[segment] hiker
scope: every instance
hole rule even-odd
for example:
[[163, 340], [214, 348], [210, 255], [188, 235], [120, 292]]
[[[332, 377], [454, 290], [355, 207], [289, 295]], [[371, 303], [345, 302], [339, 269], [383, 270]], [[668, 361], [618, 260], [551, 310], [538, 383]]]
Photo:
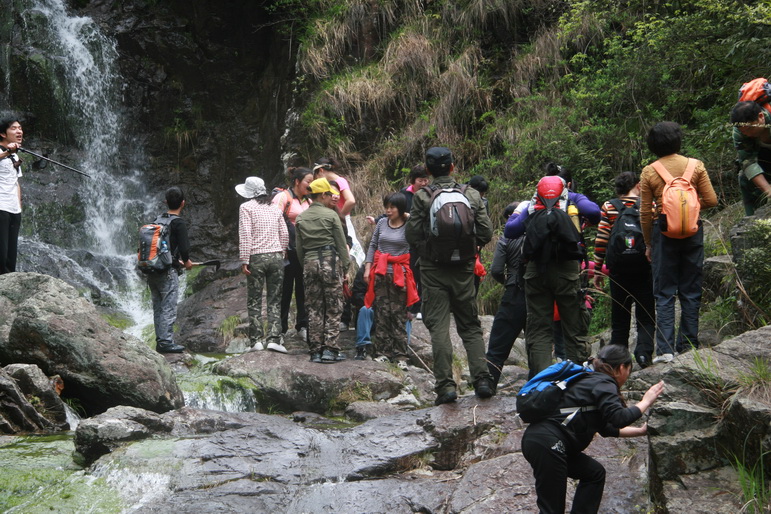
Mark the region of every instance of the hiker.
[[[253, 350], [263, 350], [267, 342], [267, 349], [282, 353], [287, 353], [282, 341], [281, 312], [282, 289], [284, 273], [284, 260], [289, 240], [287, 225], [280, 211], [272, 205], [263, 180], [258, 177], [248, 177], [243, 184], [235, 186], [237, 193], [248, 200], [239, 206], [239, 249], [242, 273], [247, 276], [247, 308], [249, 320], [249, 336]], [[263, 287], [266, 292], [267, 338], [263, 329], [262, 305]]]
[[580, 411], [565, 425], [568, 414], [557, 411], [554, 415], [542, 421], [530, 424], [524, 432], [521, 443], [522, 453], [533, 469], [539, 512], [544, 513], [565, 513], [567, 478], [579, 480], [573, 499], [571, 512], [594, 513], [599, 511], [605, 483], [605, 469], [597, 460], [583, 453], [597, 433], [605, 437], [634, 437], [647, 435], [647, 422], [639, 427], [629, 426], [641, 417], [651, 406], [663, 391], [664, 385], [662, 380], [647, 390], [640, 402], [628, 408], [619, 390], [631, 374], [632, 360], [627, 348], [619, 345], [608, 345], [599, 350], [598, 355], [589, 362], [594, 371], [572, 382], [565, 390], [559, 408], [582, 407], [591, 407]]
[[298, 216], [296, 222], [296, 236], [297, 254], [304, 267], [304, 282], [307, 294], [307, 307], [309, 319], [308, 342], [310, 353], [310, 361], [316, 363], [333, 363], [345, 360], [345, 356], [340, 350], [337, 343], [340, 329], [339, 325], [343, 307], [343, 290], [342, 285], [350, 263], [348, 249], [340, 219], [334, 209], [339, 191], [331, 186], [327, 179], [321, 178], [313, 181], [309, 184], [310, 195], [313, 202], [309, 208]]
[[22, 205], [21, 190], [18, 179], [22, 176], [21, 161], [18, 154], [23, 138], [23, 131], [20, 122], [14, 119], [7, 119], [0, 122], [0, 274], [10, 273], [16, 270], [19, 231], [20, 231]]
[[[433, 177], [433, 184], [416, 192], [413, 199], [412, 209], [406, 227], [406, 236], [409, 244], [419, 250], [423, 299], [423, 320], [431, 335], [434, 364], [436, 405], [452, 402], [457, 399], [456, 383], [453, 379], [453, 352], [449, 334], [450, 314], [454, 316], [457, 329], [466, 350], [471, 378], [477, 398], [488, 398], [494, 394], [492, 379], [485, 362], [485, 349], [473, 286], [473, 271], [475, 250], [489, 242], [492, 236], [492, 225], [477, 191], [457, 183], [451, 176], [454, 170], [453, 157], [449, 149], [442, 147], [432, 147], [426, 153], [426, 168]], [[457, 214], [458, 225], [447, 227], [447, 214]], [[432, 214], [432, 208], [444, 206]]]
[[[348, 180], [338, 174], [340, 164], [335, 158], [323, 157], [316, 160], [313, 167], [314, 178], [326, 178], [339, 193], [335, 208], [339, 214], [351, 256], [360, 267], [364, 260], [365, 253], [358, 239], [353, 225], [349, 219], [356, 202]], [[340, 324], [340, 330], [348, 330], [353, 314], [349, 297], [345, 301]]]
[[[674, 358], [675, 352], [682, 352], [698, 346], [699, 311], [702, 292], [704, 250], [702, 221], [698, 219], [700, 209], [717, 206], [717, 198], [706, 170], [702, 162], [679, 154], [683, 135], [679, 125], [673, 122], [660, 122], [652, 127], [647, 136], [647, 146], [659, 159], [644, 168], [640, 180], [640, 194], [641, 198], [640, 219], [646, 246], [646, 255], [652, 264], [653, 288], [656, 305], [656, 355], [652, 363], [669, 362]], [[695, 219], [692, 236], [678, 238], [667, 236], [664, 232], [681, 228], [681, 223], [674, 223], [662, 214], [662, 197], [666, 184], [660, 173], [667, 172], [673, 177], [682, 177], [686, 172], [693, 173], [689, 181], [698, 196], [695, 205], [689, 206], [686, 215]], [[675, 297], [680, 299], [681, 313], [679, 332], [675, 339]]]
[[583, 314], [586, 298], [581, 289], [580, 272], [585, 255], [580, 242], [579, 227], [583, 224], [579, 217], [594, 225], [600, 220], [600, 207], [583, 195], [569, 190], [564, 180], [556, 175], [541, 177], [534, 198], [525, 209], [518, 208], [507, 221], [504, 232], [506, 238], [516, 238], [526, 234], [522, 255], [528, 260], [524, 274], [526, 298], [528, 308], [526, 342], [530, 379], [552, 363], [552, 350], [555, 344], [553, 330], [555, 301], [558, 308], [565, 345], [565, 356], [575, 363], [583, 363], [590, 355], [591, 345], [586, 336], [586, 321]]
[[169, 224], [169, 248], [172, 258], [171, 266], [164, 270], [145, 274], [151, 294], [152, 300], [156, 341], [156, 350], [160, 353], [180, 353], [184, 351], [185, 347], [174, 342], [174, 326], [177, 315], [177, 304], [179, 284], [179, 276], [184, 270], [190, 270], [193, 265], [189, 258], [189, 244], [187, 227], [180, 214], [186, 204], [182, 190], [178, 186], [168, 188], [164, 196], [169, 210], [156, 219]]
[[734, 146], [738, 153], [737, 163], [739, 168], [739, 183], [746, 216], [753, 215], [757, 207], [767, 202], [771, 192], [771, 113], [753, 101], [744, 101], [736, 103], [731, 111], [730, 120], [733, 125], [732, 137]]
[[[637, 337], [634, 352], [635, 360], [641, 368], [646, 368], [652, 363], [654, 347], [655, 321], [655, 303], [653, 295], [653, 282], [650, 265], [645, 256], [645, 246], [640, 223], [640, 189], [639, 178], [633, 173], [627, 171], [617, 175], [614, 186], [617, 197], [602, 204], [602, 216], [595, 241], [594, 264], [596, 270], [600, 270], [604, 263], [608, 265], [610, 284], [611, 310], [611, 336], [610, 343], [628, 346], [632, 309], [634, 304], [637, 324]], [[603, 273], [595, 273], [594, 284], [597, 289], [602, 289], [604, 280]]]
[[[510, 353], [516, 339], [525, 327], [527, 314], [524, 286], [524, 265], [522, 261], [521, 251], [524, 240], [524, 236], [514, 239], [509, 239], [504, 236], [499, 238], [497, 242], [490, 270], [493, 279], [504, 285], [505, 289], [497, 312], [494, 318], [489, 337], [486, 357], [488, 369], [492, 377], [492, 387], [496, 392], [504, 364]], [[503, 215], [504, 222], [508, 219], [518, 206], [519, 202], [510, 203], [504, 210]]]
[[365, 262], [363, 278], [368, 285], [364, 305], [371, 309], [374, 303], [379, 327], [375, 340], [375, 361], [391, 362], [406, 370], [408, 357], [407, 338], [405, 323], [408, 319], [408, 307], [417, 301], [418, 295], [410, 265], [410, 249], [405, 236], [405, 227], [408, 216], [405, 211], [406, 199], [402, 193], [393, 193], [386, 196], [383, 201], [387, 216], [380, 220], [376, 226], [371, 239]]
[[[412, 200], [415, 192], [428, 185], [431, 180], [424, 164], [420, 163], [412, 167], [408, 177], [409, 185], [399, 191], [404, 194], [406, 199], [406, 213], [411, 212]], [[421, 307], [423, 302], [420, 298], [422, 289], [419, 262], [419, 254], [416, 248], [410, 247], [410, 267], [412, 270], [416, 285], [419, 298], [417, 302], [410, 307], [409, 311], [414, 319], [422, 320]]]
[[[281, 310], [281, 331], [284, 335], [288, 330], [288, 322], [293, 293], [295, 298], [296, 308], [295, 328], [300, 339], [307, 341], [308, 318], [305, 301], [305, 290], [303, 280], [303, 264], [298, 258], [294, 239], [290, 233], [289, 245], [287, 251], [287, 262], [285, 263], [282, 289]], [[313, 179], [313, 173], [309, 168], [298, 167], [288, 169], [291, 179], [291, 186], [275, 195], [272, 202], [294, 226], [298, 215], [306, 210], [311, 203], [308, 197], [308, 186]]]

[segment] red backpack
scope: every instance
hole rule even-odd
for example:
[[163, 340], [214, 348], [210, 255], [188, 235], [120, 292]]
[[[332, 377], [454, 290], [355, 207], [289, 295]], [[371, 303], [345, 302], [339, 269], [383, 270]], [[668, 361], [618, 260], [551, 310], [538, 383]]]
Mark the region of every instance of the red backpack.
[[759, 77], [742, 85], [739, 91], [739, 101], [754, 101], [771, 113], [771, 86], [766, 78]]
[[697, 233], [700, 209], [700, 203], [697, 192], [691, 183], [697, 160], [689, 158], [684, 174], [680, 177], [673, 178], [672, 176], [660, 161], [653, 162], [652, 166], [659, 175], [665, 182], [661, 200], [662, 207], [661, 212], [666, 218], [666, 227], [661, 233], [670, 238], [681, 239], [693, 236]]

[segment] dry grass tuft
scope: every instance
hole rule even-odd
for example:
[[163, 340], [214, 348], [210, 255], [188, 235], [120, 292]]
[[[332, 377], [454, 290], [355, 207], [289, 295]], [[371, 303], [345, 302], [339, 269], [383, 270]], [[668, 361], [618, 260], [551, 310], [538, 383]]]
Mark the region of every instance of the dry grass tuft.
[[331, 86], [321, 93], [320, 100], [333, 113], [337, 116], [352, 119], [353, 123], [358, 123], [366, 113], [379, 118], [389, 109], [393, 106], [395, 95], [392, 78], [375, 65], [362, 70], [342, 77], [334, 81]]

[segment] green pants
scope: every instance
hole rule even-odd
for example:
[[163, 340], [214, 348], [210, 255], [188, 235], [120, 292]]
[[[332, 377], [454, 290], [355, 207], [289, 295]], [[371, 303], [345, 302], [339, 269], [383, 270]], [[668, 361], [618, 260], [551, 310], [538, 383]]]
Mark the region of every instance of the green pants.
[[580, 364], [590, 357], [591, 347], [585, 336], [586, 324], [582, 316], [582, 299], [579, 294], [580, 284], [579, 274], [580, 264], [577, 260], [576, 261], [550, 262], [542, 274], [537, 271], [535, 263], [531, 262], [527, 264], [524, 277], [528, 314], [527, 318], [526, 341], [530, 378], [552, 364], [554, 304], [558, 307], [565, 344], [565, 351], [567, 359]]
[[485, 360], [485, 349], [475, 296], [473, 262], [467, 265], [438, 267], [424, 261], [421, 265], [422, 299], [422, 310], [423, 320], [431, 335], [436, 394], [440, 395], [456, 389], [456, 384], [453, 378], [453, 351], [449, 333], [451, 312], [454, 317], [458, 334], [462, 339], [467, 355], [471, 378], [474, 383], [483, 378], [491, 379]]

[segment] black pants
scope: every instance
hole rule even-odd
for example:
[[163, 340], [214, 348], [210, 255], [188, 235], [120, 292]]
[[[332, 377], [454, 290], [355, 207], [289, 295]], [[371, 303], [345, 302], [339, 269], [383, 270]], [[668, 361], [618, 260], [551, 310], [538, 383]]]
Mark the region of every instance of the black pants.
[[20, 229], [21, 213], [14, 214], [4, 211], [0, 211], [0, 274], [10, 273], [16, 271], [16, 266], [18, 243], [18, 237]]
[[295, 250], [287, 251], [289, 264], [284, 269], [284, 275], [281, 305], [281, 324], [282, 334], [288, 330], [288, 320], [292, 297], [294, 291], [297, 310], [295, 329], [308, 328], [308, 318], [305, 306], [305, 292], [303, 278], [303, 267], [299, 260]]
[[536, 483], [537, 503], [540, 514], [561, 514], [565, 512], [567, 481], [567, 477], [579, 480], [572, 503], [571, 513], [598, 513], [604, 489], [605, 477], [605, 469], [598, 461], [580, 452], [569, 452], [565, 441], [565, 437], [560, 428], [551, 422], [546, 421], [528, 426], [522, 438], [522, 454], [532, 466]]
[[486, 356], [488, 369], [492, 376], [495, 386], [499, 381], [503, 366], [510, 353], [516, 339], [525, 327], [527, 318], [526, 299], [524, 289], [514, 285], [505, 288], [498, 311], [495, 316], [490, 333]]
[[653, 294], [653, 283], [649, 269], [647, 273], [635, 274], [610, 274], [610, 290], [612, 303], [611, 312], [611, 322], [612, 330], [610, 344], [619, 344], [627, 348], [631, 324], [632, 304], [634, 306], [637, 323], [637, 342], [634, 352], [636, 359], [643, 355], [650, 363], [654, 348], [655, 324], [655, 302]]

